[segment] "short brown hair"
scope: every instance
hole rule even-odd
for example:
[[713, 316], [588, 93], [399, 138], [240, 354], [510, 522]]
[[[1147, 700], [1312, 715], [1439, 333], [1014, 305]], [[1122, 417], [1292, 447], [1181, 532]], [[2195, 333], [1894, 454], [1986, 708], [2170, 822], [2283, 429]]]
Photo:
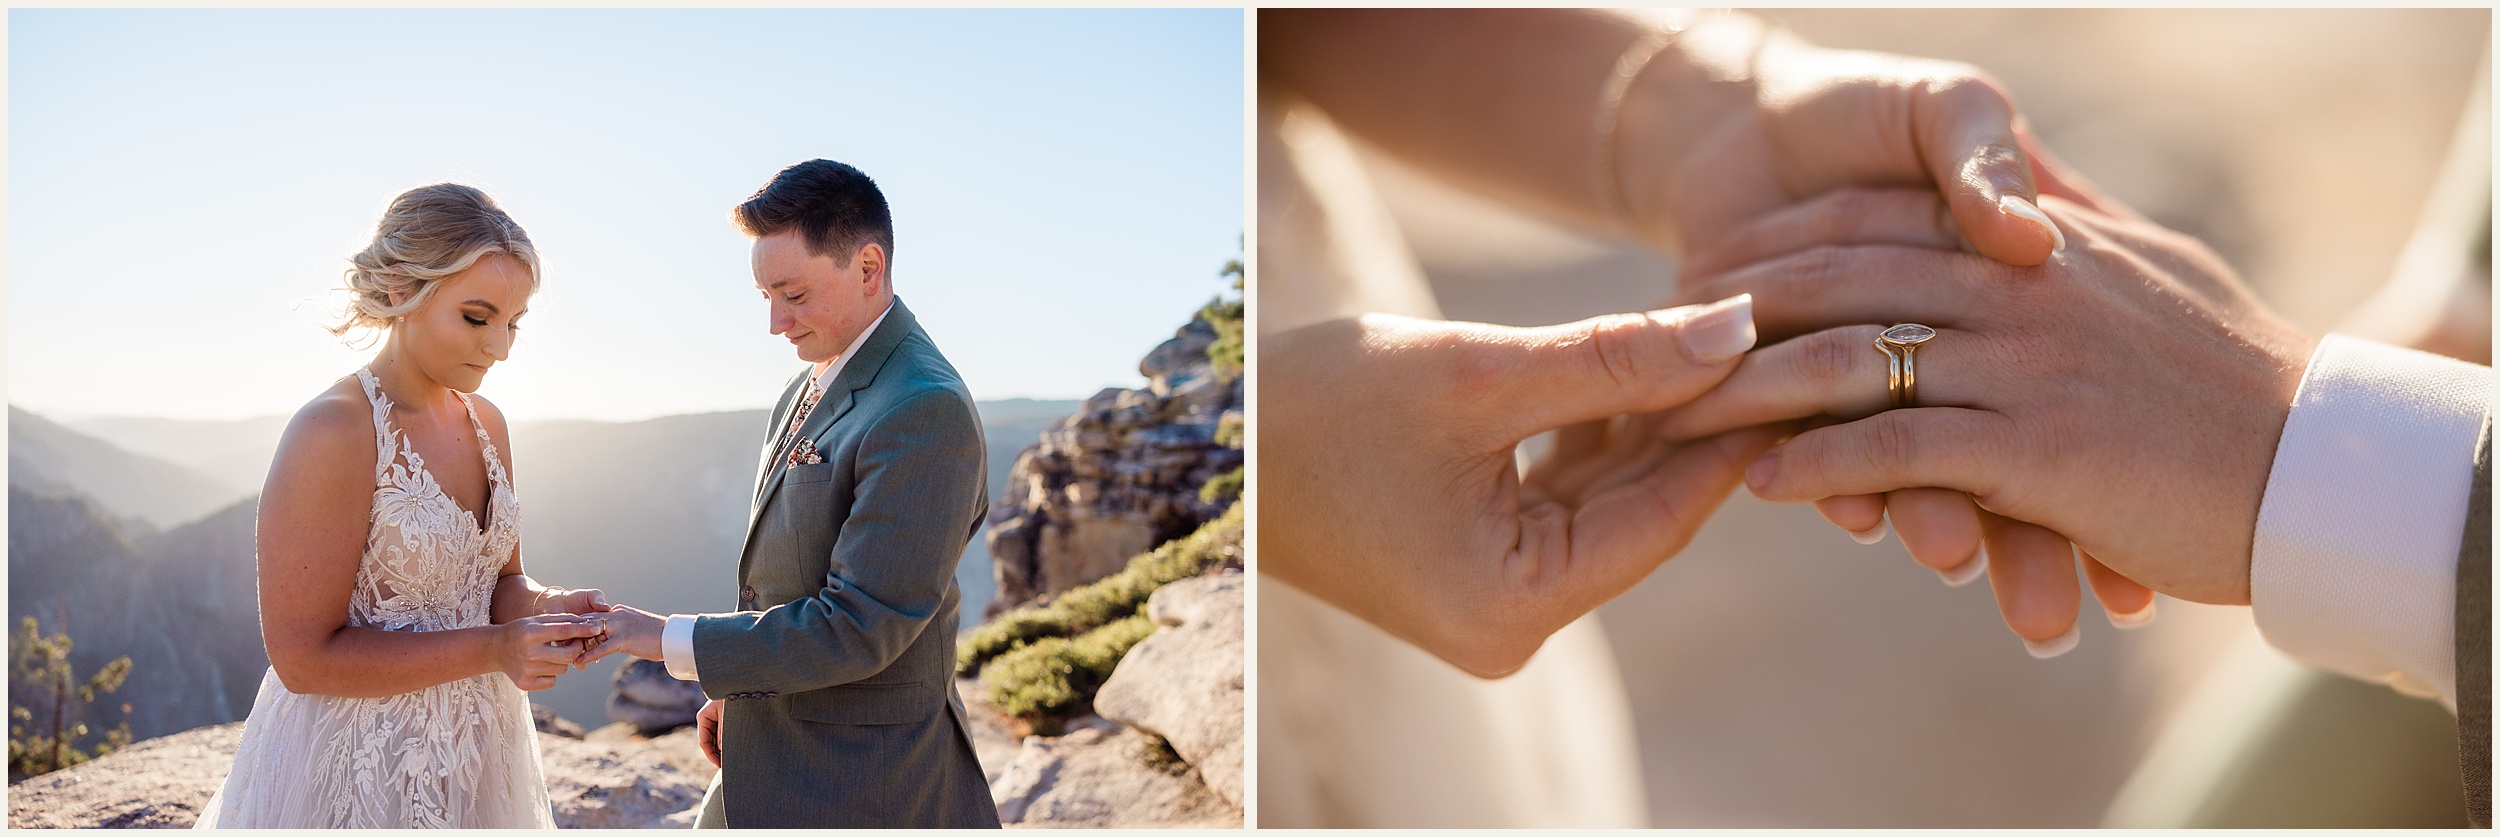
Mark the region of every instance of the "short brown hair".
[[733, 211], [733, 222], [748, 236], [761, 238], [795, 228], [800, 230], [811, 254], [828, 255], [846, 269], [856, 249], [873, 240], [886, 252], [889, 272], [894, 253], [892, 224], [887, 202], [872, 179], [852, 166], [826, 159], [814, 159], [787, 167]]

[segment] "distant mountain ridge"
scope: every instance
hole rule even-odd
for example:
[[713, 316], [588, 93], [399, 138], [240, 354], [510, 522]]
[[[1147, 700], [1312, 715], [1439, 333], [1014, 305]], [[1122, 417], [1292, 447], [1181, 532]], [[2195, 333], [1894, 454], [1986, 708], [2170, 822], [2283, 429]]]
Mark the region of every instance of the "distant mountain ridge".
[[160, 529], [194, 520], [257, 492], [257, 479], [250, 489], [239, 488], [184, 464], [134, 452], [128, 448], [68, 428], [12, 405], [9, 409], [9, 470], [11, 483], [56, 491], [68, 490], [95, 499], [116, 516], [140, 519]]
[[[264, 473], [283, 419], [198, 423], [163, 419], [91, 419], [77, 427], [132, 435], [97, 438], [11, 407], [10, 613], [37, 616], [49, 631], [66, 611], [82, 672], [125, 652], [133, 655], [134, 732], [143, 737], [242, 718], [266, 662], [259, 639], [253, 564], [256, 502], [198, 471], [246, 454], [262, 457], [252, 468]], [[744, 529], [766, 412], [749, 410], [618, 423], [569, 420], [518, 422], [512, 428], [515, 487], [522, 500], [524, 562], [532, 576], [550, 585], [602, 587], [614, 601], [667, 611], [713, 612], [734, 607], [736, 550]], [[1018, 452], [1033, 444], [1044, 426], [1077, 410], [1081, 402], [1015, 399], [978, 404], [989, 449], [991, 494], [996, 497]], [[532, 697], [580, 724], [604, 725], [608, 678], [624, 658], [612, 658]], [[969, 622], [995, 590], [988, 553], [976, 535], [957, 569]], [[179, 506], [165, 498], [192, 498], [190, 522], [167, 530], [134, 511]], [[185, 614], [191, 622], [138, 620], [123, 611]], [[120, 493], [103, 498], [56, 474], [77, 476]], [[83, 462], [107, 462], [105, 473], [129, 479], [105, 480], [79, 470]], [[167, 461], [131, 452], [132, 446], [190, 459]], [[43, 468], [20, 464], [19, 455], [32, 452]]]

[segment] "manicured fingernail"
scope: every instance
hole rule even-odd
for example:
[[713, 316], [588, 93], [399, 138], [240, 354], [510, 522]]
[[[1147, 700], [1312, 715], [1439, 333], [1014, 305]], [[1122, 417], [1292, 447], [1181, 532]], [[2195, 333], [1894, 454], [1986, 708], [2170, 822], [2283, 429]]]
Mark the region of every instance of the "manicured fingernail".
[[1973, 557], [1959, 566], [1948, 570], [1938, 570], [1937, 573], [1947, 586], [1956, 588], [1968, 585], [1984, 575], [1988, 567], [1988, 556], [1984, 547], [1975, 553]]
[[1748, 486], [1758, 492], [1777, 474], [1780, 451], [1773, 449], [1757, 457], [1747, 468], [1745, 475]]
[[1751, 315], [1751, 294], [1740, 294], [1708, 305], [1687, 314], [1678, 330], [1679, 341], [1687, 356], [1698, 363], [1715, 364], [1731, 360], [1743, 354], [1756, 344], [1757, 334]]
[[1878, 543], [1884, 539], [1888, 529], [1888, 523], [1885, 519], [1879, 518], [1878, 524], [1866, 530], [1850, 532], [1849, 536], [1856, 542], [1863, 545], [1870, 545]]
[[2001, 197], [1999, 204], [2001, 211], [2033, 222], [2045, 228], [2051, 236], [2053, 253], [2062, 253], [2066, 246], [2066, 241], [2059, 227], [2051, 221], [2047, 215], [2033, 203], [2012, 194]]
[[2109, 622], [2117, 629], [2133, 629], [2142, 627], [2152, 622], [2155, 615], [2155, 602], [2148, 601], [2144, 607], [2135, 613], [2123, 614], [2104, 610]]
[[2043, 641], [2023, 640], [2027, 651], [2036, 659], [2048, 659], [2063, 655], [2074, 649], [2079, 643], [2080, 634], [2079, 625], [2071, 625], [2066, 631], [2055, 637]]

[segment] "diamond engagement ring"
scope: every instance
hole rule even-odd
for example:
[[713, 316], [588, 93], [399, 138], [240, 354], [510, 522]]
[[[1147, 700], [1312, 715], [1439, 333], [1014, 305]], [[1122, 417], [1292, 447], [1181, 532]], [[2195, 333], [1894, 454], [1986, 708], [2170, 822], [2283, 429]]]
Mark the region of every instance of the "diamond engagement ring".
[[1915, 366], [1915, 353], [1918, 347], [1934, 338], [1938, 332], [1929, 326], [1911, 323], [1896, 324], [1883, 331], [1875, 341], [1875, 346], [1888, 357], [1888, 389], [1891, 407], [1895, 409], [1917, 406], [1917, 386]]

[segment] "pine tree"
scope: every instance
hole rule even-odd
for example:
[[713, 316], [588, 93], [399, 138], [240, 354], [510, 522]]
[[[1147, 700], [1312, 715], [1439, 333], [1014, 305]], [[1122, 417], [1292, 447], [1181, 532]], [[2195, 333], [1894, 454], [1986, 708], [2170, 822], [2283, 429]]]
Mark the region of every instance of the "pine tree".
[[105, 733], [90, 753], [79, 746], [92, 732], [84, 719], [86, 704], [91, 704], [99, 693], [113, 693], [125, 682], [133, 664], [127, 655], [113, 659], [80, 685], [70, 661], [73, 642], [65, 630], [43, 637], [35, 617], [24, 617], [11, 642], [12, 672], [19, 688], [13, 688], [8, 756], [11, 781], [68, 767], [115, 751], [131, 742], [127, 720]]

